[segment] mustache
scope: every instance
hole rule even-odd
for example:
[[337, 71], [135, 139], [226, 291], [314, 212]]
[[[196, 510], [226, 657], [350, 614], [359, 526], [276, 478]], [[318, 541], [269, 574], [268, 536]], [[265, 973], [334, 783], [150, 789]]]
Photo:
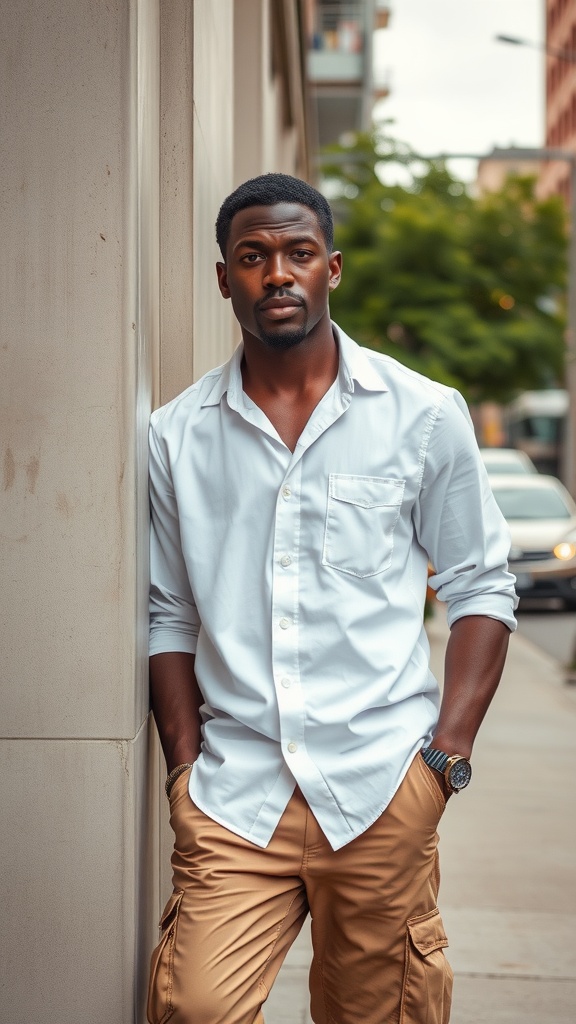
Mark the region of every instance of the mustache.
[[306, 303], [302, 297], [289, 289], [284, 287], [280, 288], [267, 294], [255, 304], [255, 308], [258, 312], [263, 305], [271, 299], [283, 298], [287, 297], [292, 299], [300, 305], [305, 307]]

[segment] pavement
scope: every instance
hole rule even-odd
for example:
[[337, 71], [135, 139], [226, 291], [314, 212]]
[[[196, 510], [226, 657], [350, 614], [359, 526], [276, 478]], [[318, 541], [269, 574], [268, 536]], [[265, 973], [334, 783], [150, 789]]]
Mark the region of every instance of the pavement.
[[[469, 789], [450, 800], [439, 828], [442, 877], [439, 904], [450, 942], [447, 952], [455, 977], [451, 1024], [576, 1024], [576, 685], [566, 684], [562, 666], [517, 632], [512, 638], [504, 676], [476, 743], [473, 756], [474, 776]], [[290, 952], [264, 1008], [266, 1024], [311, 1024], [308, 1006], [308, 971], [311, 955], [309, 928], [305, 926]], [[438, 679], [442, 678], [443, 657], [448, 631], [442, 606], [438, 606], [428, 628], [431, 645], [431, 665]]]

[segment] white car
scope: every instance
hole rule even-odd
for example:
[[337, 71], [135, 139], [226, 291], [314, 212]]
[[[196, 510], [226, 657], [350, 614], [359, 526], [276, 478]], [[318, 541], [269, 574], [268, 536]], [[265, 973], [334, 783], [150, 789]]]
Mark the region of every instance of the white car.
[[516, 589], [519, 597], [562, 598], [566, 606], [576, 609], [576, 503], [561, 482], [554, 477], [540, 474], [496, 475], [491, 477], [491, 486], [496, 500], [510, 528], [512, 543], [509, 561], [510, 569], [517, 577]]
[[481, 448], [480, 453], [489, 475], [512, 474], [534, 474], [538, 472], [532, 460], [522, 451], [512, 448]]

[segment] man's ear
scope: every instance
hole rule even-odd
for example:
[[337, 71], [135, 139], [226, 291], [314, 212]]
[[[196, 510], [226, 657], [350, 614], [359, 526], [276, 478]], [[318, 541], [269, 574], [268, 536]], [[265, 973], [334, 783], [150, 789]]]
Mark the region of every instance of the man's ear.
[[216, 270], [219, 288], [222, 296], [226, 299], [230, 298], [230, 292], [227, 281], [227, 272], [225, 263], [217, 262], [216, 265]]
[[329, 267], [330, 271], [329, 286], [330, 291], [334, 290], [338, 285], [340, 283], [342, 270], [342, 252], [336, 251], [329, 255]]

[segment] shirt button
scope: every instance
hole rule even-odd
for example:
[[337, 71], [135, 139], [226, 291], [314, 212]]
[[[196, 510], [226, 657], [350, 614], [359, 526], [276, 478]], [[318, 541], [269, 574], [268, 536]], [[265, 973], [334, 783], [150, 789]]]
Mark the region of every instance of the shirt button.
[[290, 753], [293, 753], [297, 751], [297, 745], [295, 742], [291, 741], [290, 743], [289, 741], [287, 748]]
[[285, 630], [289, 628], [291, 624], [290, 620], [287, 618], [281, 618], [279, 622], [280, 627]]
[[283, 567], [287, 567], [291, 564], [292, 560], [290, 556], [288, 555], [284, 555], [280, 560], [280, 562]]
[[282, 489], [282, 496], [286, 499], [290, 498], [290, 497], [292, 493], [291, 488], [288, 486], [284, 486]]
[[283, 677], [281, 680], [281, 686], [287, 689], [291, 686], [291, 679], [288, 677]]

